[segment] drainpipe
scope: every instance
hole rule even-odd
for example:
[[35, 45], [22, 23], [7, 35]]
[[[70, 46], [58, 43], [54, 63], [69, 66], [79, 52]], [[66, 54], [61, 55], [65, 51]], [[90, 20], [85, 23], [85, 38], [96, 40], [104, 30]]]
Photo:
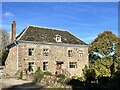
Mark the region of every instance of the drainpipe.
[[17, 67], [16, 65], [17, 69], [18, 72], [18, 44], [15, 42], [17, 41], [14, 42], [17, 48], [17, 59], [16, 57], [17, 61]]

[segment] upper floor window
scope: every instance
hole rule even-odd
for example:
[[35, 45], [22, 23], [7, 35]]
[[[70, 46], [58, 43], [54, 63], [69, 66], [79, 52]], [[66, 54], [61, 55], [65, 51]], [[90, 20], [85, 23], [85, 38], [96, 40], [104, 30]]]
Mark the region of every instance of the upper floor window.
[[34, 48], [29, 48], [28, 50], [28, 54], [29, 56], [33, 56], [34, 54]]
[[68, 57], [72, 57], [72, 54], [73, 56], [72, 50], [68, 50]]
[[79, 57], [82, 58], [83, 56], [83, 52], [84, 51], [80, 50], [79, 50], [78, 54], [79, 52]]
[[69, 67], [72, 68], [77, 68], [77, 62], [69, 62]]
[[43, 54], [44, 56], [48, 56], [49, 50], [47, 49], [43, 49]]
[[58, 42], [61, 42], [61, 36], [60, 35], [56, 35], [55, 39], [57, 43]]
[[83, 53], [81, 53], [83, 52], [79, 53], [79, 57], [82, 58], [83, 57]]

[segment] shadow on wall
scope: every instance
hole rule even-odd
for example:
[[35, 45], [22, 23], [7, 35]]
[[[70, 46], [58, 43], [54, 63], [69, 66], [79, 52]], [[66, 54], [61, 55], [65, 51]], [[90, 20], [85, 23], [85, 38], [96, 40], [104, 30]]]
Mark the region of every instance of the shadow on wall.
[[2, 90], [40, 90], [44, 88], [44, 86], [38, 85], [35, 83], [24, 83], [26, 84], [16, 85], [10, 87], [4, 88], [0, 89]]

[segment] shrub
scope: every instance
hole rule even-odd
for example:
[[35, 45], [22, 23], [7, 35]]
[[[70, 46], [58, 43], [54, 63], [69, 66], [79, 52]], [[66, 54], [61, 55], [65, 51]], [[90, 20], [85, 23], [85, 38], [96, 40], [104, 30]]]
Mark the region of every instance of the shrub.
[[52, 75], [52, 73], [48, 71], [46, 71], [45, 70], [44, 75]]
[[66, 84], [65, 83], [66, 76], [63, 74], [58, 74], [56, 75], [57, 79], [57, 82], [62, 84]]
[[85, 80], [84, 76], [79, 77], [77, 79], [81, 81], [85, 81]]
[[86, 75], [85, 73], [86, 80], [90, 82], [95, 80], [96, 78], [96, 73], [94, 69], [89, 69], [86, 71]]
[[34, 82], [41, 82], [41, 81], [44, 76], [44, 74], [40, 69], [39, 67], [34, 74]]
[[57, 74], [56, 77], [61, 78], [65, 78], [67, 77], [63, 74]]
[[22, 79], [23, 75], [23, 72], [21, 71], [19, 76], [18, 79]]

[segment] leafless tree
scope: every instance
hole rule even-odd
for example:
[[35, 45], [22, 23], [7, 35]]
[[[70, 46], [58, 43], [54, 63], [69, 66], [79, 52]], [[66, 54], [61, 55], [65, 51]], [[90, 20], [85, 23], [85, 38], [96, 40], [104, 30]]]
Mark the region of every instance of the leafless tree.
[[10, 42], [10, 36], [9, 32], [3, 29], [0, 29], [0, 49], [5, 49], [5, 46], [9, 44], [8, 43]]
[[2, 57], [4, 50], [5, 52], [5, 47], [7, 46], [10, 41], [10, 36], [9, 32], [3, 29], [0, 29], [0, 66], [2, 63]]

